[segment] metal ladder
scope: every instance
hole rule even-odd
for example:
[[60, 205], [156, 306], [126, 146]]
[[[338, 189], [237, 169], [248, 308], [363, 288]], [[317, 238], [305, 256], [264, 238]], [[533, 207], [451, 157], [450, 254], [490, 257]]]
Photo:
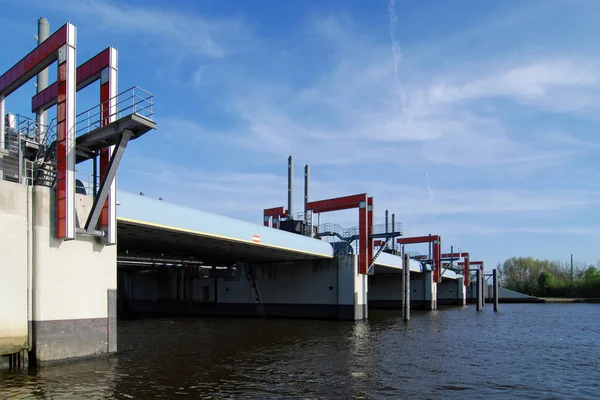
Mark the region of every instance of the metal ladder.
[[266, 317], [266, 310], [261, 300], [260, 294], [258, 289], [255, 276], [252, 268], [249, 263], [246, 263], [247, 277], [253, 291], [253, 297], [255, 302], [257, 315], [260, 317]]

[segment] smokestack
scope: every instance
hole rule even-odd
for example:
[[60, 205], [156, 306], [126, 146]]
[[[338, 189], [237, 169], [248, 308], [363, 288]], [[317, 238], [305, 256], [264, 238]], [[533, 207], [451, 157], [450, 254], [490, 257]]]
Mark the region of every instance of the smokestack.
[[[395, 213], [392, 213], [391, 223], [392, 227], [392, 232], [395, 232]], [[396, 244], [393, 240], [390, 247], [395, 250], [396, 248]], [[395, 241], [395, 238], [394, 239]]]
[[288, 214], [290, 219], [293, 219], [293, 157], [291, 154], [288, 159]]
[[309, 164], [305, 165], [304, 174], [304, 213], [306, 218], [307, 208], [307, 204], [309, 201], [309, 187], [310, 173], [310, 169]]
[[[389, 231], [388, 229], [389, 223], [388, 214], [388, 210], [385, 210], [385, 224], [386, 242], [388, 238], [388, 236], [387, 236]], [[387, 244], [386, 244], [385, 248], [387, 248], [389, 247], [389, 243]], [[392, 231], [393, 233], [393, 228]]]
[[[47, 19], [43, 17], [38, 19], [38, 46], [46, 40], [49, 36], [50, 27], [49, 23]], [[36, 120], [38, 129], [38, 141], [42, 140], [45, 133], [45, 128], [47, 124], [47, 111], [38, 112], [36, 116]], [[37, 92], [38, 94], [48, 86], [48, 67], [40, 72], [37, 76]]]

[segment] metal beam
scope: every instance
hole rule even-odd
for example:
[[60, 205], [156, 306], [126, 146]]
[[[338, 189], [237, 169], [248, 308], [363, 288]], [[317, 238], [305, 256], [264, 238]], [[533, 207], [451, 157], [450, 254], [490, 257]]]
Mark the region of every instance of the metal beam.
[[126, 147], [130, 139], [133, 135], [132, 131], [128, 130], [124, 130], [116, 145], [113, 153], [107, 168], [105, 176], [103, 176], [98, 194], [94, 199], [93, 205], [84, 229], [88, 232], [95, 230], [103, 205], [107, 198], [112, 183], [115, 178], [118, 167], [124, 153]]
[[[110, 66], [111, 46], [104, 50], [81, 65], [76, 70], [76, 90], [80, 91], [95, 81], [100, 79], [102, 70]], [[46, 84], [32, 99], [31, 104], [32, 112], [37, 113], [48, 109], [56, 104], [57, 98], [58, 85], [56, 82], [48, 86], [46, 78]]]
[[432, 236], [427, 235], [429, 236], [409, 237], [405, 237], [399, 238], [395, 241], [399, 244], [409, 244], [428, 243], [438, 241], [441, 239], [438, 235], [430, 235]]
[[68, 35], [68, 31], [75, 28], [72, 24], [67, 23], [45, 40], [42, 44], [38, 46], [0, 77], [0, 95], [8, 96], [9, 95], [57, 60], [59, 48], [67, 43]]
[[[311, 201], [307, 203], [307, 209], [315, 213], [320, 213], [324, 212], [337, 211], [355, 208], [359, 207], [361, 202], [366, 202], [366, 193], [354, 195], [323, 200], [315, 201]], [[366, 203], [365, 206], [366, 209]]]

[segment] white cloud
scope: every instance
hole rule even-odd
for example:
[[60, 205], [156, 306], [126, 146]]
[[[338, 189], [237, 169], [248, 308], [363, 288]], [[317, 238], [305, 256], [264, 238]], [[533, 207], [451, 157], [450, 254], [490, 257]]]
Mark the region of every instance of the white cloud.
[[117, 1], [95, 0], [64, 0], [53, 2], [33, 2], [38, 6], [48, 9], [61, 11], [84, 18], [89, 18], [89, 27], [100, 27], [105, 31], [109, 28], [112, 32], [121, 33], [127, 33], [138, 37], [151, 36], [154, 45], [160, 45], [162, 50], [177, 50], [167, 52], [188, 56], [192, 55], [213, 58], [220, 58], [248, 47], [252, 41], [251, 33], [240, 19], [232, 18], [224, 18], [212, 19], [205, 17], [190, 9], [181, 9], [177, 11], [172, 7], [157, 7], [145, 4], [141, 6], [126, 5]]
[[[550, 58], [545, 60], [536, 60], [496, 68], [481, 75], [477, 78], [470, 77], [455, 77], [456, 82], [447, 83], [443, 81], [432, 86], [429, 90], [429, 96], [433, 103], [458, 103], [464, 101], [480, 100], [498, 98], [506, 98], [526, 103], [532, 106], [549, 108], [554, 111], [575, 111], [583, 107], [588, 99], [587, 94], [591, 92], [596, 93], [600, 91], [600, 75], [598, 71], [600, 63], [593, 59], [574, 59]], [[567, 96], [572, 100], [573, 96], [581, 100], [577, 104], [568, 106], [560, 96]]]

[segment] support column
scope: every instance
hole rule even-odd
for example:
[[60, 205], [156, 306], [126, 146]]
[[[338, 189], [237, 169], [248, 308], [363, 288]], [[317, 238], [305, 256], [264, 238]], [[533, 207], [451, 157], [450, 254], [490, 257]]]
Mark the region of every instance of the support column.
[[403, 259], [403, 267], [402, 290], [403, 295], [402, 300], [402, 317], [403, 321], [410, 321], [410, 259], [408, 254], [404, 254]]
[[68, 240], [75, 238], [75, 154], [75, 119], [76, 73], [75, 27], [68, 23], [66, 35], [66, 44], [59, 49], [58, 61], [57, 94], [57, 155], [56, 224], [56, 238]]
[[476, 269], [476, 310], [481, 312], [482, 308], [482, 274], [480, 269]]
[[365, 195], [364, 201], [361, 201], [359, 205], [359, 251], [358, 249], [359, 257], [359, 270], [360, 274], [367, 274], [369, 252], [368, 247], [368, 216], [367, 199]]
[[498, 312], [499, 306], [498, 308], [499, 300], [498, 282], [497, 275], [497, 269], [493, 269], [493, 293], [494, 311]]
[[6, 122], [5, 100], [5, 96], [0, 94], [0, 150], [4, 149], [5, 147]]
[[[109, 67], [105, 68], [101, 73], [100, 90], [101, 110], [101, 125], [103, 126], [115, 121], [117, 116], [118, 73], [118, 53], [116, 49], [110, 47], [110, 54]], [[108, 196], [101, 212], [99, 221], [100, 229], [106, 232], [106, 244], [112, 245], [116, 244], [116, 175], [110, 186]], [[115, 149], [114, 145], [100, 150], [100, 174], [103, 178], [106, 175], [111, 158]]]
[[485, 279], [485, 275], [483, 266], [480, 267], [481, 287], [481, 308], [482, 310], [485, 306], [486, 296]]
[[[45, 138], [45, 134], [47, 127], [47, 112], [45, 110], [36, 112], [37, 134], [37, 141], [40, 142]], [[38, 47], [49, 37], [49, 31], [50, 27], [47, 19], [42, 17], [38, 21]], [[46, 68], [37, 75], [37, 84], [36, 93], [38, 94], [48, 86], [48, 68]]]
[[367, 268], [371, 264], [373, 257], [374, 253], [373, 248], [374, 250], [374, 240], [370, 237], [373, 233], [373, 219], [374, 209], [373, 198], [369, 196], [367, 203], [367, 213], [368, 235], [368, 247]]

